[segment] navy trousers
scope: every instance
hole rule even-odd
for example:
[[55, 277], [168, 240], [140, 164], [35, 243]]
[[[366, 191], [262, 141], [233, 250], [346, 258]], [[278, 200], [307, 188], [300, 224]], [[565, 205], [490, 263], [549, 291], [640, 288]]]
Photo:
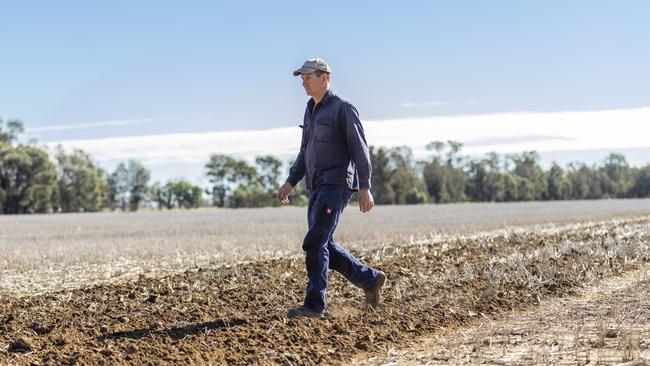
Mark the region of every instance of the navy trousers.
[[378, 277], [378, 272], [364, 264], [333, 240], [333, 235], [342, 213], [352, 197], [353, 192], [347, 186], [331, 185], [322, 185], [309, 192], [308, 221], [308, 232], [304, 239], [302, 248], [306, 253], [306, 265], [308, 281], [304, 305], [318, 312], [324, 312], [329, 267], [340, 273], [353, 284], [359, 288], [366, 289], [373, 285]]

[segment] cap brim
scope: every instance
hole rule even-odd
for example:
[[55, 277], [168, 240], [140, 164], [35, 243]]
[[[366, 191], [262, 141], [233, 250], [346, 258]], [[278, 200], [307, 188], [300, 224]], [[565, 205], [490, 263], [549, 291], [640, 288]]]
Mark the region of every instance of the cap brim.
[[312, 73], [317, 70], [315, 68], [307, 67], [301, 67], [301, 68], [294, 71], [293, 74], [295, 76], [299, 76], [297, 75]]

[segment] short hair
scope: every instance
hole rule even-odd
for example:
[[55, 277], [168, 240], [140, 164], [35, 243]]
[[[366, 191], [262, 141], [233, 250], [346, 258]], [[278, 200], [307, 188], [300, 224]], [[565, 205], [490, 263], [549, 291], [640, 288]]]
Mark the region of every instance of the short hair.
[[315, 70], [314, 73], [316, 77], [320, 77], [324, 74], [327, 74], [329, 76], [330, 73], [320, 70]]

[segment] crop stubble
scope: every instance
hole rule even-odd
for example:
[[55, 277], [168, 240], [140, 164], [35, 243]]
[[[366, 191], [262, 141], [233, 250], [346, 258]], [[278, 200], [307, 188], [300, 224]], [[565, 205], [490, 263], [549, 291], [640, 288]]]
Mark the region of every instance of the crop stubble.
[[300, 258], [261, 260], [217, 267], [201, 268], [162, 277], [141, 277], [133, 281], [19, 297], [4, 295], [0, 302], [0, 363], [103, 364], [125, 363], [156, 364], [167, 362], [248, 364], [287, 363], [302, 364], [347, 362], [354, 357], [385, 354], [419, 337], [429, 335], [445, 327], [463, 326], [475, 319], [508, 310], [534, 306], [545, 298], [572, 294], [582, 286], [637, 267], [649, 261], [650, 232], [648, 226], [649, 218], [645, 216], [532, 230], [514, 229], [403, 246], [387, 246], [359, 254], [389, 274], [382, 305], [375, 314], [359, 311], [362, 293], [337, 275], [332, 275], [328, 294], [329, 310], [325, 320], [285, 318], [287, 307], [301, 303], [305, 283], [304, 264]]
[[[72, 289], [93, 284], [122, 281], [135, 278], [140, 274], [163, 275], [197, 267], [212, 267], [219, 264], [300, 255], [300, 249], [306, 226], [305, 208], [275, 208], [230, 210], [194, 210], [190, 211], [43, 215], [0, 215], [0, 292], [40, 293], [60, 289]], [[360, 214], [355, 206], [347, 209], [336, 232], [336, 239], [350, 249], [364, 252], [385, 246], [414, 243], [482, 231], [525, 225], [600, 220], [623, 216], [650, 214], [650, 199], [619, 200], [451, 204], [447, 205], [379, 206], [369, 214]]]

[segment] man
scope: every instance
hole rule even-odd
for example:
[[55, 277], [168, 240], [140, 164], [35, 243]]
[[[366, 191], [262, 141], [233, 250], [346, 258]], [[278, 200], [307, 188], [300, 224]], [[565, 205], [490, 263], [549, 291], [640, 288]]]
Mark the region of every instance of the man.
[[306, 253], [306, 266], [308, 277], [308, 284], [303, 305], [288, 311], [288, 316], [323, 317], [326, 308], [325, 299], [329, 268], [334, 269], [355, 285], [365, 291], [366, 309], [373, 310], [377, 307], [382, 287], [386, 278], [383, 272], [366, 266], [333, 240], [333, 235], [343, 210], [350, 200], [354, 191], [359, 192], [359, 207], [362, 212], [368, 212], [375, 206], [370, 189], [371, 166], [368, 148], [356, 107], [329, 91], [330, 67], [323, 59], [310, 59], [294, 72], [293, 76], [301, 76], [304, 89], [311, 98], [308, 102], [304, 116], [300, 151], [286, 181], [277, 191], [277, 199], [284, 204], [289, 203], [288, 196], [297, 183], [305, 176], [309, 198], [308, 215], [308, 231], [301, 247]]

